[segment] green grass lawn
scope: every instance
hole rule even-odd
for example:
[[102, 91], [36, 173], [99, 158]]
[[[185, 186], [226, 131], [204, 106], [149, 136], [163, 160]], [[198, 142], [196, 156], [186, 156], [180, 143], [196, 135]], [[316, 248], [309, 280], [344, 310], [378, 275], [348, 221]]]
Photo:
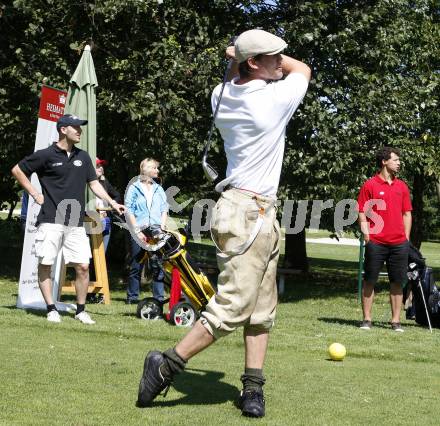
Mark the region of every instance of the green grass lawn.
[[[63, 314], [62, 324], [51, 324], [46, 321], [44, 312], [27, 312], [15, 308], [20, 258], [19, 249], [1, 248], [3, 258], [0, 273], [0, 395], [0, 425], [7, 425], [142, 425], [240, 425], [257, 423], [267, 425], [415, 425], [437, 425], [440, 387], [439, 360], [440, 330], [428, 331], [413, 322], [402, 320], [405, 334], [392, 333], [388, 325], [390, 314], [387, 282], [380, 283], [374, 307], [375, 328], [368, 332], [357, 329], [362, 310], [357, 301], [357, 247], [308, 244], [311, 273], [287, 279], [285, 293], [278, 308], [277, 322], [272, 334], [265, 370], [267, 381], [265, 388], [267, 415], [263, 420], [244, 419], [233, 403], [241, 384], [239, 379], [243, 369], [243, 344], [240, 330], [220, 341], [190, 361], [187, 371], [178, 377], [166, 398], [159, 397], [152, 408], [140, 409], [135, 407], [138, 384], [146, 351], [156, 348], [164, 350], [172, 345], [187, 332], [161, 321], [145, 322], [134, 317], [135, 307], [125, 305], [124, 280], [119, 270], [110, 269], [112, 304], [87, 306], [96, 322], [96, 326], [85, 326], [73, 320], [71, 314]], [[348, 350], [344, 362], [330, 362], [326, 348], [333, 342], [343, 343]], [[439, 244], [428, 243], [421, 248], [431, 266], [440, 267]], [[212, 246], [191, 246], [190, 251], [210, 258]]]

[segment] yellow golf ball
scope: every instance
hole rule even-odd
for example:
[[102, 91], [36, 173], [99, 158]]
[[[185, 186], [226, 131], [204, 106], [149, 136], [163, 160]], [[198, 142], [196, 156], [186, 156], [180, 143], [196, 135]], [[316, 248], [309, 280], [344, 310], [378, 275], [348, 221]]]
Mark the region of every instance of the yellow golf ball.
[[342, 361], [344, 358], [346, 354], [346, 350], [345, 346], [339, 343], [333, 343], [329, 346], [328, 351], [331, 359], [335, 361]]

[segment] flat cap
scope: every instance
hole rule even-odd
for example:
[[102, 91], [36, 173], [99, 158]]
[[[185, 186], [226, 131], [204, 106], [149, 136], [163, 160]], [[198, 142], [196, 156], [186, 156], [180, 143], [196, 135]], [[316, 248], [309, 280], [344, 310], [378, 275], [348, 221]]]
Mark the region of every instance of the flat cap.
[[287, 47], [287, 43], [279, 37], [260, 29], [253, 29], [241, 33], [235, 42], [235, 55], [237, 62], [241, 63], [252, 57], [260, 54], [269, 55], [274, 55], [279, 53]]

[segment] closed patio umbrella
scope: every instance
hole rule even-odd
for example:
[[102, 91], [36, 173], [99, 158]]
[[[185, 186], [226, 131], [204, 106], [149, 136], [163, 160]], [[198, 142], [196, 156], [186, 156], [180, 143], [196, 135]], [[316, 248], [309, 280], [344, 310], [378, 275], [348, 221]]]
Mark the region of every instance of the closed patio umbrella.
[[[81, 141], [78, 147], [88, 152], [94, 165], [96, 157], [96, 88], [98, 84], [96, 75], [90, 46], [86, 45], [78, 65], [70, 81], [67, 99], [65, 109], [65, 113], [73, 114], [81, 118], [88, 120], [88, 124], [82, 128], [83, 132], [81, 136]], [[93, 194], [88, 190], [86, 196], [86, 201], [94, 200]]]

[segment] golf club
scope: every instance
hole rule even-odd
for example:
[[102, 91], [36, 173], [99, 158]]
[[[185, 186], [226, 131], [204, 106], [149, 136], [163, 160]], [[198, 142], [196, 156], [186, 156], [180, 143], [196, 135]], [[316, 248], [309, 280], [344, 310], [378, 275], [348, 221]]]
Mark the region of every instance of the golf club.
[[420, 290], [422, 297], [423, 302], [425, 309], [426, 314], [429, 327], [430, 332], [432, 333], [432, 328], [429, 315], [427, 308], [426, 301], [425, 302], [424, 292], [422, 287], [420, 277], [418, 281], [418, 286]]
[[[228, 62], [223, 78], [223, 82], [221, 88], [219, 96], [213, 116], [213, 117], [208, 135], [207, 143], [206, 143], [202, 160], [202, 167], [204, 171], [206, 177], [210, 182], [214, 182], [218, 177], [218, 173], [207, 161], [208, 152], [211, 144], [211, 139], [215, 124], [215, 119], [217, 115], [219, 108], [225, 85], [226, 84], [228, 75], [231, 69], [233, 62], [231, 58]], [[236, 37], [234, 37], [230, 40], [229, 45], [233, 45], [235, 43]]]
[[416, 263], [410, 263], [409, 266], [410, 272], [408, 273], [408, 277], [412, 279], [417, 279], [419, 289], [420, 289], [421, 294], [425, 310], [430, 332], [432, 333], [432, 328], [428, 311], [424, 294], [424, 291], [421, 283], [421, 279], [419, 274], [417, 270], [416, 271], [417, 265]]

